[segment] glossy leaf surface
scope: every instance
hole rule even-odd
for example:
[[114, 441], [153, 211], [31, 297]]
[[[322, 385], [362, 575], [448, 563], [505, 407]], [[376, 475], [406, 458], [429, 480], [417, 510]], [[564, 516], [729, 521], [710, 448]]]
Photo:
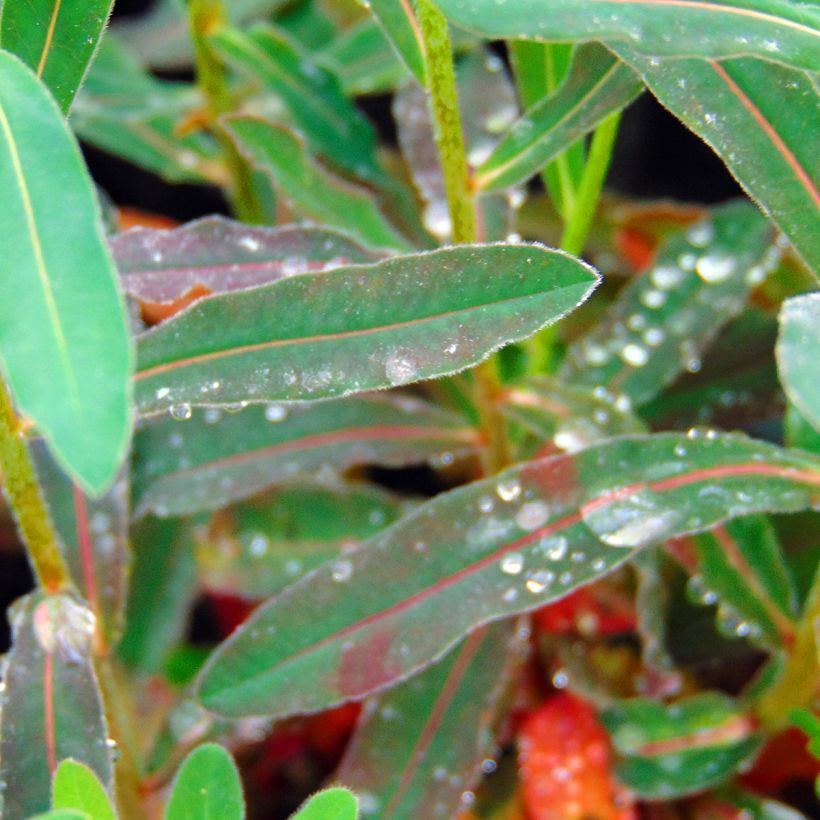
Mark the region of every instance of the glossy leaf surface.
[[643, 83], [633, 70], [600, 44], [583, 44], [575, 51], [564, 82], [554, 92], [526, 110], [476, 172], [475, 183], [479, 190], [494, 190], [522, 182], [537, 173], [556, 157], [593, 129], [608, 115], [627, 106], [642, 91]]
[[561, 372], [562, 378], [577, 384], [605, 387], [614, 393], [626, 395], [634, 404], [644, 404], [683, 371], [696, 372], [701, 366], [701, 356], [722, 325], [740, 312], [752, 287], [760, 283], [779, 258], [769, 223], [748, 202], [734, 202], [714, 209], [708, 218], [669, 239], [659, 251], [651, 268], [624, 288], [598, 325], [573, 345]]
[[643, 698], [634, 698], [604, 710], [601, 717], [622, 760], [616, 770], [618, 778], [639, 796], [651, 799], [668, 799], [700, 791], [720, 783], [733, 773], [742, 762], [751, 757], [759, 745], [752, 719], [739, 712], [733, 699], [719, 693], [704, 692], [669, 705]]
[[339, 780], [365, 798], [362, 815], [411, 820], [419, 817], [454, 816], [461, 806], [462, 794], [473, 786], [482, 773], [481, 765], [492, 753], [496, 728], [506, 704], [504, 697], [511, 673], [523, 654], [525, 641], [516, 637], [510, 623], [499, 623], [476, 631], [449, 653], [444, 660], [417, 676], [368, 703], [336, 776]]
[[217, 215], [194, 221], [174, 230], [157, 230], [136, 228], [112, 237], [110, 244], [126, 293], [146, 302], [159, 303], [173, 302], [198, 286], [214, 293], [222, 293], [270, 283], [295, 274], [320, 271], [353, 263], [375, 262], [381, 257], [342, 234], [322, 228], [287, 226], [273, 228], [244, 225]]
[[780, 329], [776, 351], [780, 379], [789, 398], [816, 430], [820, 432], [820, 356], [820, 293], [812, 293], [789, 299], [783, 304], [779, 318]]
[[109, 790], [112, 786], [111, 751], [107, 744], [108, 731], [90, 653], [94, 626], [94, 615], [71, 596], [34, 594], [15, 603], [10, 616], [13, 632], [13, 648], [6, 657], [2, 674], [4, 686], [1, 703], [4, 718], [0, 738], [0, 782], [4, 787], [4, 819], [21, 820], [49, 808], [52, 776], [61, 760], [71, 758], [88, 766]]
[[206, 707], [227, 716], [313, 711], [347, 699], [357, 698], [396, 682], [435, 660], [468, 631], [493, 619], [537, 608], [612, 570], [645, 545], [713, 526], [730, 517], [762, 510], [797, 510], [817, 503], [820, 461], [811, 456], [733, 435], [660, 434], [613, 439], [571, 454], [533, 461], [433, 499], [347, 557], [319, 568], [264, 605], [214, 653], [198, 681], [198, 696]]
[[719, 57], [753, 54], [771, 60], [814, 70], [819, 67], [820, 11], [813, 5], [779, 0], [622, 0], [525, 0], [441, 0], [440, 7], [452, 22], [492, 38], [516, 37], [552, 41], [593, 40], [625, 42], [649, 56], [693, 55]]
[[527, 336], [564, 315], [587, 297], [598, 278], [585, 264], [561, 252], [536, 245], [499, 245], [451, 247], [428, 253], [393, 258], [368, 266], [346, 266], [322, 273], [301, 275], [248, 291], [209, 297], [140, 337], [137, 382], [137, 405], [143, 413], [157, 412], [182, 403], [215, 404], [242, 401], [318, 399], [404, 384], [456, 372], [476, 363], [504, 344]]
[[0, 6], [0, 48], [15, 54], [34, 71], [49, 89], [63, 112], [67, 111], [85, 75], [94, 54], [113, 5], [113, 0], [84, 0], [78, 3], [55, 0], [5, 0]]
[[165, 820], [240, 820], [246, 816], [240, 776], [231, 756], [223, 747], [209, 743], [198, 747], [186, 757], [174, 779], [165, 814]]
[[335, 481], [326, 483], [304, 483], [282, 486], [258, 499], [237, 505], [214, 517], [206, 532], [197, 538], [197, 558], [202, 583], [206, 588], [251, 599], [266, 598], [276, 594], [307, 572], [357, 546], [365, 539], [397, 520], [403, 507], [397, 499], [372, 485]]
[[408, 397], [374, 395], [310, 404], [252, 406], [240, 413], [221, 414], [213, 410], [199, 411], [186, 422], [169, 418], [152, 422], [135, 439], [134, 500], [137, 516], [149, 510], [165, 515], [190, 513], [202, 509], [212, 509], [249, 496], [270, 485], [312, 475], [324, 466], [340, 471], [356, 464], [374, 463], [395, 466], [422, 463], [441, 454], [470, 452], [477, 446], [477, 435], [462, 419], [436, 407]]
[[322, 791], [310, 798], [293, 817], [292, 820], [355, 820], [358, 816], [358, 801], [355, 795], [345, 788], [333, 787]]
[[34, 458], [38, 479], [74, 583], [96, 617], [104, 644], [114, 645], [122, 630], [130, 569], [131, 555], [128, 534], [128, 482], [122, 477], [102, 496], [96, 499], [88, 497], [53, 461], [42, 441], [38, 441], [29, 449]]
[[743, 58], [728, 60], [668, 59], [658, 61], [630, 55], [628, 50], [621, 50], [622, 55], [639, 71], [656, 97], [717, 153], [743, 187], [783, 231], [816, 276], [820, 266], [820, 147], [812, 135], [820, 131], [820, 102], [817, 85], [809, 73], [762, 60]]
[[239, 146], [255, 166], [269, 174], [286, 199], [302, 214], [330, 226], [342, 229], [373, 247], [384, 247], [408, 250], [410, 245], [374, 204], [372, 193], [337, 177], [317, 163], [307, 152], [304, 141], [292, 132], [259, 119], [244, 117], [232, 117], [229, 121], [229, 129], [237, 137]]
[[69, 759], [61, 762], [57, 768], [52, 785], [52, 801], [55, 809], [72, 809], [85, 812], [91, 820], [115, 820], [116, 816], [108, 796], [99, 780], [92, 770], [83, 764]]
[[[114, 267], [105, 243], [97, 199], [76, 143], [48, 92], [16, 57], [0, 51], [0, 185], [6, 205], [0, 228], [0, 270], [3, 274], [0, 295], [0, 361], [19, 409], [34, 420], [62, 465], [90, 491], [99, 493], [111, 481], [123, 456], [130, 428], [129, 407], [132, 354], [122, 297], [118, 291]], [[60, 197], [54, 195], [54, 178], [60, 178]]]

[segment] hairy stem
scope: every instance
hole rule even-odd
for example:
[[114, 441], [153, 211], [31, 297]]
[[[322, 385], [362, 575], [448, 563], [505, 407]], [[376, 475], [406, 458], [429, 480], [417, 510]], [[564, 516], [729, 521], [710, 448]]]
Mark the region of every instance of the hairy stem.
[[0, 473], [5, 493], [15, 517], [35, 575], [40, 586], [50, 592], [62, 591], [70, 586], [69, 572], [61, 552], [24, 438], [21, 432], [17, 417], [5, 385], [0, 379]]
[[[463, 137], [450, 38], [445, 18], [431, 0], [418, 0], [419, 20], [424, 43], [427, 89], [430, 96], [435, 127], [435, 136], [441, 163], [452, 226], [452, 240], [456, 243], [475, 242], [477, 237], [475, 205]], [[475, 396], [481, 430], [486, 442], [484, 469], [489, 475], [504, 467], [510, 460], [505, 424], [499, 408], [498, 395], [500, 389], [496, 363], [491, 359], [474, 368]]]
[[257, 224], [266, 222], [265, 215], [255, 188], [250, 167], [241, 155], [221, 124], [220, 116], [233, 110], [233, 101], [223, 64], [214, 53], [208, 42], [208, 36], [226, 23], [226, 15], [223, 0], [191, 0], [189, 7], [190, 26], [194, 49], [197, 83], [206, 101], [209, 128], [221, 149], [230, 179], [228, 194], [233, 212], [242, 221]]

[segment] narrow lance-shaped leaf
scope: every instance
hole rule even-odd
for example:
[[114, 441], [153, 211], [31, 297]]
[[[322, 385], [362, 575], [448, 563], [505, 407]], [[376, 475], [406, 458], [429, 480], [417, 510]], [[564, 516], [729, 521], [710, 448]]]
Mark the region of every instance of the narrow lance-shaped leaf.
[[67, 758], [58, 765], [52, 784], [53, 805], [55, 809], [73, 809], [85, 812], [91, 820], [116, 820], [116, 816], [109, 797], [96, 775], [88, 766]]
[[617, 777], [639, 796], [651, 799], [670, 799], [704, 790], [722, 782], [732, 775], [742, 763], [750, 758], [760, 744], [752, 718], [740, 712], [732, 698], [715, 692], [704, 692], [669, 705], [643, 698], [628, 699], [603, 711], [601, 717], [622, 760], [616, 770]]
[[[0, 364], [20, 410], [33, 419], [63, 466], [90, 492], [100, 492], [113, 478], [123, 456], [129, 432], [132, 354], [123, 301], [117, 287], [116, 273], [104, 239], [99, 206], [78, 147], [48, 92], [16, 57], [0, 51], [0, 184], [5, 204], [0, 231]], [[54, 180], [60, 179], [60, 194], [55, 197]]]
[[372, 246], [408, 250], [410, 244], [387, 219], [374, 203], [372, 192], [341, 179], [317, 163], [308, 153], [303, 140], [291, 132], [260, 119], [247, 117], [230, 117], [229, 130], [237, 137], [239, 147], [256, 167], [268, 174], [285, 197], [297, 211], [326, 225], [341, 229]]
[[15, 54], [34, 71], [50, 90], [63, 112], [67, 111], [93, 58], [113, 4], [113, 0], [84, 0], [80, 3], [57, 0], [5, 0], [0, 6], [0, 48]]
[[440, 0], [439, 5], [451, 21], [490, 38], [519, 38], [553, 41], [596, 40], [622, 42], [648, 56], [691, 55], [721, 57], [753, 54], [774, 61], [814, 70], [819, 67], [820, 11], [814, 5], [783, 0], [591, 0], [506, 0], [500, 3], [495, 0]]
[[593, 43], [582, 45], [575, 51], [565, 80], [555, 91], [526, 111], [476, 172], [475, 183], [479, 190], [494, 190], [522, 182], [539, 171], [553, 159], [593, 129], [608, 115], [625, 107], [642, 91], [643, 84], [639, 76], [603, 46]]
[[611, 571], [642, 547], [684, 533], [708, 528], [730, 517], [763, 510], [792, 511], [820, 503], [820, 459], [735, 435], [656, 434], [612, 439], [570, 455], [555, 456], [514, 467], [499, 476], [439, 496], [365, 544], [361, 550], [314, 571], [263, 606], [213, 654], [198, 681], [197, 693], [204, 706], [226, 716], [306, 712], [365, 695], [397, 682], [437, 659], [463, 635], [487, 621], [537, 608]]
[[148, 424], [136, 437], [134, 460], [134, 503], [137, 516], [149, 510], [165, 515], [181, 515], [204, 509], [213, 509], [247, 497], [271, 485], [312, 475], [323, 467], [341, 471], [353, 465], [370, 463], [397, 466], [422, 463], [444, 453], [457, 454], [472, 451], [477, 445], [477, 433], [460, 418], [417, 399], [392, 395], [375, 395], [291, 406], [280, 405], [252, 406], [242, 412], [223, 415], [218, 410], [206, 410], [185, 421], [169, 418]]
[[674, 672], [674, 662], [666, 647], [667, 615], [669, 592], [663, 572], [663, 553], [657, 548], [649, 548], [638, 554], [632, 564], [636, 580], [635, 606], [637, 629], [641, 639], [641, 654], [644, 665], [653, 673], [668, 678], [669, 682], [679, 686], [680, 682]]
[[619, 53], [640, 72], [653, 94], [716, 152], [748, 193], [783, 231], [816, 276], [820, 270], [820, 148], [813, 135], [820, 131], [820, 99], [816, 82], [807, 72], [762, 60], [743, 58], [727, 60], [673, 59], [646, 59], [619, 47]]
[[236, 820], [246, 817], [240, 777], [231, 755], [219, 745], [208, 743], [198, 747], [187, 756], [174, 779], [165, 814], [165, 820]]
[[510, 677], [525, 653], [526, 641], [509, 621], [476, 630], [441, 662], [403, 684], [368, 702], [337, 774], [338, 780], [351, 788], [362, 798], [362, 815], [412, 820], [419, 817], [455, 816], [462, 805], [462, 795], [476, 784], [482, 773], [482, 764], [492, 757], [496, 729], [503, 714]]
[[404, 384], [456, 372], [475, 364], [508, 342], [519, 340], [561, 317], [583, 301], [597, 282], [597, 275], [582, 262], [562, 252], [533, 245], [462, 246], [389, 259], [369, 266], [347, 266], [317, 274], [305, 274], [247, 291], [209, 297], [140, 337], [136, 403], [143, 413], [157, 412], [182, 403], [214, 404], [241, 401], [318, 399]]
[[820, 431], [820, 348], [820, 293], [813, 293], [788, 299], [782, 306], [779, 319], [780, 329], [776, 350], [779, 376], [789, 398], [816, 430]]
[[371, 0], [368, 4], [370, 11], [394, 48], [421, 86], [426, 85], [425, 74], [424, 47], [419, 25], [412, 0]]
[[198, 287], [214, 293], [221, 293], [269, 283], [299, 273], [322, 271], [352, 263], [376, 262], [382, 255], [366, 249], [343, 234], [323, 228], [288, 226], [274, 228], [244, 225], [219, 216], [209, 216], [172, 230], [135, 229], [113, 236], [110, 244], [126, 293], [145, 302], [160, 303], [173, 302]]
[[196, 551], [200, 575], [206, 588], [252, 599], [263, 599], [278, 593], [295, 580], [325, 562], [338, 557], [399, 518], [403, 507], [399, 500], [374, 486], [362, 483], [337, 481], [325, 483], [302, 483], [280, 487], [261, 498], [237, 505], [212, 518], [207, 530], [198, 532]]
[[3, 818], [22, 820], [49, 808], [52, 777], [60, 760], [71, 758], [88, 766], [109, 791], [112, 787], [112, 762], [103, 707], [90, 655], [94, 627], [94, 615], [72, 596], [35, 593], [15, 603], [12, 610], [13, 648], [6, 657], [2, 672], [4, 687], [0, 699], [3, 717], [0, 739], [0, 783], [4, 788]]
[[623, 289], [600, 323], [573, 346], [561, 372], [563, 378], [574, 383], [603, 387], [627, 397], [635, 404], [645, 403], [684, 370], [695, 372], [700, 368], [703, 351], [725, 323], [739, 313], [751, 288], [760, 283], [780, 258], [780, 250], [773, 243], [771, 225], [748, 202], [738, 201], [714, 209], [707, 219], [670, 238], [659, 251], [651, 268]]
[[113, 645], [118, 638], [123, 625], [130, 567], [130, 547], [128, 537], [128, 484], [125, 477], [120, 478], [104, 495], [96, 499], [90, 498], [56, 465], [41, 441], [31, 448], [39, 481], [73, 581], [97, 619], [103, 644]]

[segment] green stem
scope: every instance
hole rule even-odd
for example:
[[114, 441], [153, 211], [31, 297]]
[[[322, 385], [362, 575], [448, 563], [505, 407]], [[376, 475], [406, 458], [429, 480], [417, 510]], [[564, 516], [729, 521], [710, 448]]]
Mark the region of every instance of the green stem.
[[35, 471], [18, 420], [5, 384], [0, 379], [0, 471], [5, 492], [16, 520], [38, 583], [49, 592], [56, 592], [67, 589], [71, 584], [68, 569], [60, 550], [54, 529], [37, 480]]
[[[451, 43], [446, 18], [430, 0], [417, 0], [418, 14], [424, 48], [427, 89], [430, 96], [435, 127], [435, 136], [441, 163], [452, 226], [452, 242], [457, 243], [475, 243], [477, 236], [475, 204], [463, 137]], [[496, 363], [491, 359], [474, 368], [475, 395], [480, 427], [486, 441], [484, 471], [491, 474], [504, 467], [510, 460], [506, 428], [498, 400], [500, 386]]]
[[227, 19], [223, 0], [190, 0], [189, 15], [195, 58], [197, 83], [206, 101], [209, 127], [221, 149], [230, 179], [228, 195], [234, 215], [242, 221], [255, 224], [266, 223], [266, 217], [255, 188], [252, 171], [221, 124], [220, 117], [233, 110], [233, 99], [222, 62], [214, 53], [208, 42], [209, 35], [225, 25]]

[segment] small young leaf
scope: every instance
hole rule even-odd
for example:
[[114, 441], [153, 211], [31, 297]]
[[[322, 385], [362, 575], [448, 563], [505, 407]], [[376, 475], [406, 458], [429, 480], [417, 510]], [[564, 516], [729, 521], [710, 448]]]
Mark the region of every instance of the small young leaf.
[[[112, 481], [123, 457], [130, 430], [129, 404], [133, 355], [122, 296], [118, 290], [115, 270], [104, 239], [99, 206], [78, 147], [46, 89], [16, 57], [0, 51], [0, 186], [6, 202], [0, 226], [0, 269], [3, 273], [0, 294], [0, 364], [20, 411], [33, 419], [62, 465], [89, 492], [98, 494]], [[54, 193], [59, 178], [59, 197]]]
[[815, 6], [783, 0], [728, 0], [719, 3], [708, 0], [572, 0], [509, 0], [500, 3], [496, 0], [438, 0], [442, 10], [456, 24], [492, 38], [524, 38], [551, 41], [591, 40], [625, 42], [649, 56], [694, 55], [712, 57], [736, 56], [753, 54], [766, 59], [817, 71], [820, 36], [820, 12]]
[[779, 319], [780, 329], [776, 351], [780, 379], [789, 398], [816, 430], [820, 432], [820, 354], [820, 293], [812, 293], [788, 299], [782, 306]]
[[318, 710], [341, 701], [358, 698], [399, 681], [441, 657], [463, 635], [485, 622], [540, 607], [611, 571], [633, 555], [637, 549], [688, 532], [706, 529], [732, 517], [757, 511], [793, 511], [819, 503], [820, 459], [799, 451], [789, 451], [736, 435], [669, 434], [631, 436], [608, 440], [575, 453], [536, 460], [436, 497], [344, 558], [322, 566], [261, 607], [213, 654], [198, 681], [198, 696], [206, 708], [223, 715], [286, 714]]
[[322, 791], [309, 798], [296, 814], [292, 816], [291, 820], [358, 820], [358, 800], [352, 792], [344, 788], [334, 787]]
[[305, 274], [246, 291], [224, 294], [204, 299], [140, 337], [137, 388], [138, 408], [146, 414], [185, 404], [223, 404], [240, 401], [287, 401], [324, 398], [400, 385], [456, 372], [477, 363], [502, 345], [525, 337], [562, 317], [586, 298], [599, 279], [581, 260], [537, 245], [499, 245], [447, 247], [433, 252], [392, 258], [372, 265], [340, 267], [326, 272]]
[[135, 438], [134, 496], [136, 516], [150, 510], [163, 515], [178, 515], [220, 507], [252, 495], [268, 486], [311, 476], [326, 464], [340, 472], [356, 464], [379, 464], [397, 466], [423, 463], [439, 455], [469, 453], [478, 446], [477, 433], [459, 417], [417, 399], [392, 395], [371, 395], [328, 402], [288, 405], [251, 406], [241, 413], [223, 414], [213, 409], [200, 412], [183, 422], [168, 418], [149, 423]]
[[113, 786], [112, 753], [107, 743], [108, 731], [91, 656], [91, 646], [95, 626], [93, 613], [71, 596], [37, 592], [15, 603], [10, 615], [13, 632], [13, 648], [5, 658], [1, 675], [4, 686], [0, 699], [3, 717], [0, 733], [0, 782], [4, 797], [3, 818], [21, 820], [49, 808], [52, 777], [60, 761], [69, 758], [88, 766], [108, 790]]
[[0, 48], [15, 54], [34, 71], [49, 89], [63, 112], [68, 110], [92, 60], [113, 5], [113, 0], [84, 0], [80, 3], [45, 0], [35, 3], [24, 0], [5, 0], [0, 5]]
[[572, 346], [561, 372], [562, 378], [576, 384], [604, 387], [639, 406], [654, 397], [682, 371], [696, 372], [701, 366], [701, 356], [722, 325], [740, 312], [751, 288], [760, 283], [779, 258], [779, 250], [772, 242], [772, 226], [748, 202], [739, 201], [715, 208], [706, 219], [671, 237], [660, 249], [651, 268], [624, 288], [601, 322]]
[[477, 189], [486, 191], [504, 188], [523, 181], [537, 173], [549, 162], [594, 128], [610, 114], [625, 107], [641, 92], [643, 85], [638, 75], [603, 46], [594, 43], [580, 46], [574, 53], [566, 78], [557, 89], [525, 112], [476, 172], [475, 181]]
[[618, 778], [639, 796], [651, 799], [669, 799], [701, 791], [727, 780], [744, 761], [750, 758], [759, 746], [761, 740], [756, 736], [754, 720], [739, 712], [733, 699], [715, 692], [704, 692], [668, 705], [643, 698], [628, 699], [603, 711], [601, 718], [622, 760], [616, 770]]
[[503, 622], [476, 631], [449, 653], [444, 660], [407, 682], [368, 703], [336, 776], [357, 793], [368, 796], [371, 814], [403, 820], [425, 817], [457, 815], [465, 789], [470, 789], [481, 776], [482, 762], [492, 755], [496, 729], [506, 705], [508, 684], [525, 651], [526, 641], [516, 635], [513, 623]]
[[108, 795], [94, 772], [85, 765], [74, 760], [66, 759], [61, 762], [56, 771], [52, 785], [52, 804], [55, 809], [78, 810], [84, 813], [92, 820], [117, 820]]
[[207, 743], [198, 747], [185, 758], [174, 779], [165, 814], [165, 820], [241, 820], [246, 816], [240, 777], [232, 757], [226, 750], [217, 744]]

